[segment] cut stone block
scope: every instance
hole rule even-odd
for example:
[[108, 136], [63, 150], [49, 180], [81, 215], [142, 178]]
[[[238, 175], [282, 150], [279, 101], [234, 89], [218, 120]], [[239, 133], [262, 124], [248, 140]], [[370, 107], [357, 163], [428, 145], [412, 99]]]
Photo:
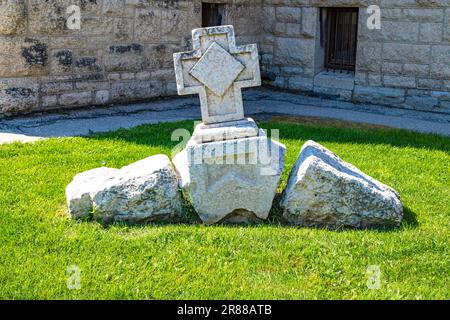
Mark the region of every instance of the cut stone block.
[[252, 137], [256, 137], [258, 135], [259, 129], [253, 119], [249, 118], [245, 120], [226, 122], [214, 124], [206, 124], [202, 123], [196, 126], [192, 138], [195, 142], [200, 143], [229, 140]]
[[106, 223], [123, 221], [131, 223], [160, 220], [168, 220], [178, 218], [182, 213], [181, 195], [178, 189], [178, 181], [177, 176], [167, 156], [157, 155], [139, 161], [121, 169], [115, 169], [103, 167], [91, 170], [78, 174], [66, 188], [66, 196], [71, 216], [75, 219], [90, 218]]
[[199, 144], [191, 139], [186, 148], [173, 159], [174, 164], [180, 176], [180, 186], [205, 224], [212, 224], [220, 222], [242, 222], [252, 220], [267, 219], [280, 179], [284, 163], [285, 146], [267, 138], [261, 129], [258, 137]]
[[334, 229], [344, 227], [365, 228], [399, 226], [403, 217], [403, 207], [398, 193], [393, 189], [370, 177], [349, 163], [345, 162], [329, 150], [313, 141], [308, 141], [302, 148], [300, 155], [290, 175], [287, 186], [283, 194], [281, 203], [284, 218], [289, 222], [296, 225], [322, 227]]

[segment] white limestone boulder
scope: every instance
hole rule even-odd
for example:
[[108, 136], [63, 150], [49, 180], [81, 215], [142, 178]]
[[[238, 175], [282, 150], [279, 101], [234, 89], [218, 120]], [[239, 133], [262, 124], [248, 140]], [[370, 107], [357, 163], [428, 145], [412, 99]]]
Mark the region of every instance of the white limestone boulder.
[[285, 146], [266, 137], [263, 130], [259, 136], [248, 138], [207, 143], [200, 144], [191, 139], [186, 148], [173, 159], [174, 164], [179, 174], [181, 186], [186, 196], [190, 201], [203, 222], [208, 225], [220, 222], [243, 223], [267, 218], [271, 208], [281, 176], [284, 163]]
[[308, 141], [302, 148], [300, 155], [290, 174], [287, 186], [283, 193], [281, 204], [283, 211], [283, 216], [288, 222], [296, 225], [322, 227], [334, 229], [344, 227], [365, 228], [399, 226], [403, 217], [403, 207], [398, 193], [393, 189], [370, 177], [351, 164], [344, 161], [327, 149], [314, 141]]
[[74, 219], [91, 218], [107, 223], [120, 221], [135, 223], [149, 221], [174, 219], [180, 216], [182, 211], [181, 196], [178, 187], [178, 181], [176, 173], [166, 155], [156, 155], [139, 161], [121, 169], [115, 169], [103, 167], [91, 170], [78, 174], [66, 188], [66, 196], [70, 214]]
[[113, 180], [119, 170], [105, 167], [97, 168], [77, 174], [72, 181], [66, 188], [66, 197], [69, 209], [69, 212], [74, 219], [85, 219], [91, 217], [93, 212], [93, 206], [92, 195], [93, 195], [100, 191], [107, 182]]

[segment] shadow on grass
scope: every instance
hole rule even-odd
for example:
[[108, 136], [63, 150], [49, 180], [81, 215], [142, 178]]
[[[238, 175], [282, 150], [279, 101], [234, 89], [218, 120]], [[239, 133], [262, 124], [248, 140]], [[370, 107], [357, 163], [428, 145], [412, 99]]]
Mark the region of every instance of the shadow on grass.
[[[421, 148], [431, 150], [438, 150], [450, 153], [450, 137], [446, 137], [434, 134], [425, 134], [398, 129], [363, 127], [334, 126], [326, 122], [322, 125], [305, 123], [293, 123], [290, 121], [258, 121], [258, 125], [265, 130], [279, 129], [280, 139], [297, 140], [305, 141], [312, 140], [319, 142], [354, 143], [380, 145], [389, 145], [395, 147], [408, 147]], [[178, 136], [175, 135], [175, 141], [171, 141], [172, 134], [178, 129], [187, 129], [191, 134], [194, 126], [194, 121], [187, 120], [178, 122], [139, 126], [131, 129], [122, 129], [112, 132], [93, 134], [89, 139], [108, 140], [119, 140], [130, 143], [155, 147], [159, 147], [172, 148], [179, 144]]]
[[[347, 124], [343, 126], [324, 123], [324, 125], [312, 124], [304, 124], [292, 123], [289, 118], [287, 121], [267, 121], [259, 122], [260, 127], [268, 130], [279, 129], [281, 139], [305, 141], [310, 139], [320, 142], [331, 142], [391, 145], [395, 147], [410, 147], [441, 150], [450, 153], [450, 139], [437, 135], [416, 133], [404, 130], [366, 127], [352, 127]], [[123, 129], [112, 132], [96, 134], [89, 139], [114, 140], [159, 148], [167, 150], [172, 149], [179, 144], [179, 140], [172, 141], [171, 136], [176, 129], [187, 129], [191, 134], [194, 126], [194, 121], [187, 120], [173, 123], [165, 123], [150, 125], [145, 125], [130, 129]], [[298, 228], [290, 225], [284, 221], [279, 204], [281, 195], [277, 194], [272, 210], [267, 221], [247, 224], [246, 227], [253, 227], [263, 225], [290, 227]], [[377, 228], [370, 230], [381, 231], [397, 231], [406, 228], [415, 228], [419, 225], [415, 213], [408, 208], [404, 208], [404, 219], [401, 227]], [[186, 211], [185, 217], [175, 224], [195, 225], [202, 224], [189, 202], [185, 202], [184, 206]], [[149, 222], [144, 224], [137, 224], [136, 227], [141, 227], [149, 224], [166, 225], [172, 225], [168, 223]], [[220, 224], [229, 227], [241, 227], [244, 225]], [[342, 230], [356, 230], [349, 228], [343, 228]]]
[[[417, 228], [419, 224], [416, 217], [417, 216], [413, 211], [406, 207], [404, 209], [404, 218], [400, 227], [394, 226], [371, 228], [359, 229], [350, 227], [346, 227], [335, 229], [308, 227], [293, 225], [284, 220], [280, 206], [281, 194], [278, 193], [275, 198], [272, 209], [267, 220], [260, 220], [256, 222], [252, 222], [240, 224], [226, 223], [219, 223], [221, 222], [208, 227], [243, 228], [257, 228], [263, 226], [270, 226], [274, 227], [300, 229], [304, 228], [313, 229], [319, 229], [332, 232], [357, 231], [386, 232], [398, 232], [406, 229]], [[184, 216], [173, 222], [157, 221], [149, 221], [141, 223], [137, 223], [131, 224], [122, 222], [104, 223], [96, 221], [106, 229], [115, 226], [130, 228], [145, 228], [153, 225], [161, 227], [167, 226], [166, 227], [179, 225], [192, 226], [199, 226], [203, 224], [201, 220], [190, 203], [184, 198], [183, 208], [184, 210]], [[90, 223], [87, 219], [84, 221]]]
[[402, 226], [409, 228], [417, 228], [419, 225], [419, 223], [417, 219], [417, 214], [407, 207], [404, 207], [404, 214]]

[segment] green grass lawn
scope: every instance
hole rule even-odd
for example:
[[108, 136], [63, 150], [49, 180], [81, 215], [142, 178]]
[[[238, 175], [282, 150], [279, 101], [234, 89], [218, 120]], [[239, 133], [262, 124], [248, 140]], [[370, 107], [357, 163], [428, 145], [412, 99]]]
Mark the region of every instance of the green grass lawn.
[[[171, 142], [171, 132], [178, 127], [192, 128], [193, 121], [146, 126], [83, 138], [50, 139], [32, 144], [0, 145], [0, 298], [53, 299], [259, 299], [450, 299], [450, 261], [449, 257], [450, 213], [450, 138], [387, 129], [331, 127], [273, 122], [259, 123], [265, 129], [279, 128], [281, 141], [288, 147], [281, 190], [304, 142], [309, 139], [319, 142], [372, 176], [400, 192], [406, 210], [404, 222], [400, 228], [388, 230], [350, 230], [334, 231], [283, 226], [278, 222], [276, 209], [267, 223], [247, 226], [202, 226], [191, 214], [183, 224], [150, 224], [142, 226], [113, 225], [106, 227], [94, 222], [72, 221], [67, 215], [64, 189], [76, 173], [100, 166], [120, 167], [156, 153], [170, 154], [177, 142]], [[378, 265], [382, 271], [381, 288], [374, 290], [368, 289], [366, 272], [368, 265]], [[67, 268], [71, 264], [81, 268], [81, 290], [67, 289]]]

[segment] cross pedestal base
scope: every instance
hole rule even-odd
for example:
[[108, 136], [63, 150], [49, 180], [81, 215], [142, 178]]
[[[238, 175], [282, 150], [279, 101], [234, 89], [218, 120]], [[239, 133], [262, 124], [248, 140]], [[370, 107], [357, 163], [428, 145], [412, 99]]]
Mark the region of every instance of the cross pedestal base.
[[260, 219], [267, 219], [278, 187], [284, 163], [285, 146], [268, 138], [263, 130], [259, 130], [258, 135], [253, 137], [205, 143], [198, 143], [191, 139], [185, 149], [173, 158], [173, 162], [178, 172], [181, 187], [185, 195], [190, 201], [204, 223], [211, 224], [230, 221], [239, 223], [247, 220]]
[[196, 143], [204, 143], [220, 141], [231, 140], [254, 137], [258, 136], [259, 130], [254, 120], [249, 118], [243, 120], [226, 122], [211, 124], [206, 124], [202, 123], [196, 126], [192, 138]]

